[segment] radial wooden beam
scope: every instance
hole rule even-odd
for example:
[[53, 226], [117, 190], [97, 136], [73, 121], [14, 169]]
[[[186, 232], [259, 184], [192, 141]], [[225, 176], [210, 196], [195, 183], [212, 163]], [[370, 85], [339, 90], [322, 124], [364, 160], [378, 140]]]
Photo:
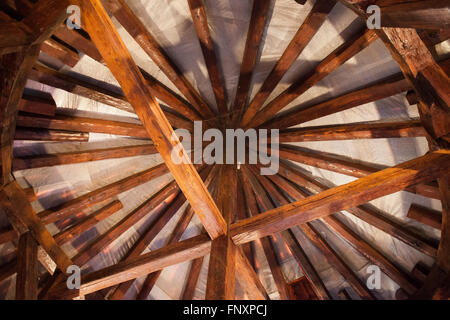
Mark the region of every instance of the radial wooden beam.
[[29, 231], [20, 237], [18, 248], [17, 267], [16, 290], [16, 300], [37, 300], [38, 291], [38, 261], [37, 256], [38, 248], [38, 244]]
[[216, 56], [213, 42], [210, 33], [205, 9], [203, 4], [203, 0], [187, 0], [198, 37], [208, 72], [218, 108], [220, 114], [224, 114], [228, 112], [223, 80], [220, 71], [218, 61]]
[[[318, 248], [333, 267], [337, 269], [352, 286], [357, 293], [364, 299], [373, 299], [373, 295], [364, 285], [355, 273], [335, 251], [314, 227], [312, 224], [305, 224], [298, 227], [304, 232], [304, 233]], [[257, 193], [261, 198], [265, 198], [266, 204], [271, 204], [269, 199], [267, 193], [271, 194], [272, 199], [275, 199], [276, 205], [285, 205], [289, 203], [288, 199], [277, 190], [271, 182], [267, 178], [258, 175], [257, 178], [258, 182], [255, 181], [251, 186], [256, 186], [260, 184], [265, 187], [263, 190], [260, 186], [260, 192]], [[263, 207], [266, 211], [274, 208], [274, 205], [267, 206]], [[289, 232], [285, 230], [281, 233], [283, 237]], [[255, 166], [250, 169], [256, 174]]]
[[449, 169], [450, 152], [445, 150], [430, 152], [426, 155], [387, 169], [378, 172], [344, 185], [333, 188], [310, 197], [264, 213], [258, 216], [234, 223], [231, 227], [231, 232], [234, 242], [239, 245], [288, 228], [294, 225], [302, 224], [367, 202], [380, 197], [402, 190], [411, 185], [428, 181], [447, 173]]
[[[437, 253], [437, 248], [421, 237], [399, 224], [389, 219], [377, 210], [367, 205], [362, 205], [357, 207], [347, 209], [345, 210], [369, 224], [381, 230], [421, 252], [430, 256], [435, 257]], [[284, 178], [300, 186], [302, 186], [312, 193], [319, 193], [330, 188], [316, 179], [305, 174], [293, 166], [290, 166], [284, 163], [281, 163], [278, 175], [271, 176], [270, 179], [274, 181], [274, 183], [294, 193], [297, 191], [285, 182]]]
[[[206, 294], [206, 300], [235, 300], [236, 264], [236, 249], [228, 233], [216, 239], [212, 242], [207, 279]], [[237, 206], [236, 198], [233, 191], [237, 189], [237, 177], [235, 167], [231, 164], [222, 166], [216, 187], [217, 191], [216, 193], [218, 206], [228, 227], [232, 223]]]
[[49, 297], [58, 299], [65, 298], [69, 298], [87, 294], [122, 283], [165, 268], [166, 267], [199, 258], [208, 254], [211, 248], [211, 239], [205, 234], [166, 246], [163, 248], [149, 252], [140, 256], [88, 274], [82, 277], [80, 290], [67, 290], [66, 284], [56, 286], [50, 293]]
[[200, 274], [203, 263], [203, 257], [202, 257], [192, 261], [190, 267], [189, 274], [187, 279], [186, 284], [183, 290], [183, 294], [182, 295], [181, 300], [193, 300], [193, 299]]
[[70, 131], [56, 130], [52, 130], [33, 128], [16, 127], [16, 131], [15, 133], [14, 140], [35, 141], [47, 141], [70, 142], [89, 142], [89, 133], [78, 132]]
[[300, 267], [303, 273], [311, 284], [314, 292], [320, 300], [330, 300], [331, 297], [323, 282], [303, 249], [300, 244], [291, 230], [286, 231], [288, 232], [283, 233], [283, 238], [288, 246]]
[[42, 43], [41, 47], [41, 51], [67, 65], [73, 68], [79, 62], [80, 58], [77, 52], [63, 44], [53, 39], [48, 39]]
[[[327, 153], [328, 152], [314, 151], [309, 149], [288, 145], [280, 145], [279, 154], [280, 158], [288, 159], [293, 161], [298, 162], [315, 167], [359, 178], [378, 171], [385, 168], [384, 166], [378, 166], [362, 162], [358, 162], [339, 155]], [[423, 195], [429, 197], [440, 199], [438, 192], [439, 190], [433, 186], [428, 184], [419, 184], [416, 186], [407, 188], [406, 191]]]
[[289, 69], [320, 28], [335, 5], [335, 1], [329, 0], [318, 0], [314, 5], [281, 57], [268, 76], [248, 107], [243, 117], [241, 124], [244, 127], [248, 125], [267, 99]]
[[183, 75], [179, 69], [164, 51], [160, 45], [140, 20], [133, 12], [124, 0], [103, 0], [102, 2], [105, 6], [136, 41], [148, 55], [180, 91], [195, 108], [197, 112], [207, 119], [213, 117], [214, 115], [207, 104]]
[[[281, 264], [277, 256], [273, 236], [259, 239], [271, 271], [272, 276], [280, 296], [281, 300], [289, 300], [289, 290], [287, 282], [282, 271]], [[265, 191], [261, 187], [253, 175], [244, 168], [243, 173], [244, 182], [245, 182], [244, 188], [248, 202], [248, 206], [252, 213], [252, 216], [259, 215], [261, 211], [270, 210], [267, 208], [272, 208], [272, 204], [268, 198], [264, 196]], [[258, 204], [261, 209], [258, 208]]]
[[441, 230], [442, 222], [442, 214], [438, 211], [434, 210], [414, 204], [412, 204], [408, 212], [407, 217], [410, 218], [439, 230]]
[[432, 0], [394, 1], [396, 2], [382, 0], [375, 3], [380, 6], [382, 19], [380, 24], [384, 27], [414, 28], [419, 29], [445, 29], [450, 28], [450, 6], [447, 0]]
[[373, 122], [336, 125], [332, 125], [312, 127], [305, 127], [287, 130], [280, 132], [279, 142], [283, 143], [288, 142], [327, 141], [342, 140], [365, 139], [391, 138], [414, 137], [422, 137], [426, 135], [425, 131], [420, 120], [413, 120], [411, 121], [387, 122], [381, 122], [377, 121]]
[[264, 0], [262, 1], [254, 1], [252, 11], [252, 13], [247, 33], [247, 37], [241, 67], [234, 103], [231, 109], [235, 112], [234, 116], [234, 120], [240, 120], [240, 116], [247, 102], [254, 69], [262, 41], [263, 32], [265, 27], [271, 0]]
[[[96, 85], [86, 80], [82, 80], [73, 75], [60, 72], [40, 64], [36, 64], [28, 75], [29, 79], [90, 99], [128, 112], [134, 113], [134, 109], [121, 92], [120, 88], [110, 89], [105, 88], [110, 84]], [[192, 120], [198, 120], [199, 116], [193, 114], [188, 105], [167, 89], [157, 84], [156, 80], [152, 81], [148, 80], [147, 84], [151, 93], [155, 95], [157, 98], [166, 103], [174, 110]], [[189, 122], [175, 115], [166, 111], [165, 113], [172, 125], [182, 128], [191, 128]]]
[[364, 30], [357, 34], [336, 49], [316, 66], [316, 68], [296, 81], [287, 89], [257, 113], [247, 127], [257, 127], [269, 120], [278, 112], [298, 97], [327, 76], [348, 60], [353, 57], [371, 44], [378, 38], [376, 33], [372, 30]]
[[97, 224], [123, 208], [122, 202], [115, 200], [88, 216], [69, 227], [58, 233], [54, 235], [55, 241], [59, 244], [57, 245], [62, 245], [74, 239], [83, 233], [87, 231], [93, 227]]
[[[133, 106], [169, 169], [204, 226], [209, 235], [214, 239], [225, 233], [226, 224], [218, 209], [189, 159], [179, 140], [176, 136], [158, 104], [147, 88], [143, 77], [124, 44], [105, 10], [99, 0], [92, 1], [82, 0], [81, 5], [86, 29], [107, 63], [110, 69], [120, 83], [125, 95]], [[172, 158], [172, 152], [175, 148], [180, 149], [180, 157], [183, 163], [177, 165]], [[121, 59], [117, 59], [120, 55]]]
[[158, 152], [153, 144], [146, 144], [144, 145], [130, 146], [101, 149], [67, 153], [49, 154], [16, 158], [13, 161], [13, 171], [29, 169], [33, 168], [50, 167], [54, 166], [72, 164], [109, 159], [113, 159], [155, 154]]
[[64, 274], [69, 266], [73, 265], [73, 263], [59, 246], [51, 235], [47, 230], [45, 226], [40, 220], [29, 203], [26, 195], [21, 188], [16, 182], [12, 182], [2, 188], [0, 192], [1, 202], [3, 210], [15, 217], [24, 225], [28, 227], [33, 236], [37, 241], [54, 261], [60, 270], [61, 270]]
[[110, 199], [114, 196], [168, 173], [167, 167], [163, 164], [157, 166], [140, 172], [100, 188], [52, 208], [43, 211], [38, 214], [39, 218], [45, 223], [50, 223], [75, 214], [97, 203]]
[[98, 119], [83, 117], [78, 117], [62, 115], [57, 115], [53, 117], [48, 117], [23, 114], [19, 114], [17, 121], [18, 126], [22, 126], [19, 130], [29, 130], [28, 128], [48, 129], [57, 130], [62, 130], [69, 134], [71, 130], [75, 132], [94, 133], [100, 133], [127, 136], [137, 138], [149, 139], [149, 136], [142, 124], [131, 123], [127, 122]]

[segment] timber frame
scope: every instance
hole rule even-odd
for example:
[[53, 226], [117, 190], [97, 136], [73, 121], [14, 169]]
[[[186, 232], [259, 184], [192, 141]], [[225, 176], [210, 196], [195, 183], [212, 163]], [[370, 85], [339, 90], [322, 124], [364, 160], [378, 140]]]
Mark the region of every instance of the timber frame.
[[[18, 245], [8, 262], [0, 266], [0, 282], [17, 273], [16, 299], [70, 299], [84, 297], [103, 299], [123, 299], [137, 277], [146, 277], [136, 299], [146, 299], [164, 268], [192, 260], [182, 299], [192, 299], [206, 254], [210, 255], [205, 299], [236, 299], [236, 281], [249, 299], [269, 299], [257, 273], [255, 246], [262, 248], [281, 299], [289, 299], [289, 289], [275, 249], [276, 242], [284, 243], [298, 263], [319, 300], [332, 297], [293, 231], [301, 230], [363, 299], [376, 299], [358, 276], [310, 222], [319, 219], [400, 286], [399, 297], [414, 299], [450, 299], [450, 60], [436, 61], [433, 51], [435, 45], [450, 38], [450, 5], [446, 0], [338, 0], [365, 20], [369, 19], [365, 9], [372, 4], [380, 5], [383, 21], [381, 29], [362, 29], [328, 55], [309, 74], [303, 75], [282, 93], [266, 104], [271, 93], [323, 24], [337, 3], [333, 0], [317, 0], [305, 20], [255, 96], [250, 100], [251, 81], [261, 47], [270, 9], [270, 0], [254, 1], [235, 99], [229, 106], [203, 0], [187, 0], [217, 105], [217, 110], [210, 106], [191, 84], [124, 0], [22, 0], [0, 6], [0, 65], [1, 177], [0, 204], [12, 227], [0, 230], [0, 244], [12, 241]], [[259, 176], [259, 165], [194, 165], [174, 132], [175, 127], [192, 131], [195, 120], [206, 120], [209, 127], [281, 129], [280, 143], [309, 141], [417, 137], [427, 137], [429, 152], [421, 157], [387, 168], [304, 148], [280, 145], [280, 171], [272, 176]], [[158, 153], [162, 156], [163, 163], [37, 213], [30, 204], [38, 198], [32, 190], [21, 187], [14, 178], [14, 171]], [[400, 67], [401, 73], [304, 109], [279, 113], [285, 106], [378, 39], [382, 41]], [[433, 268], [417, 282], [412, 273], [401, 269], [334, 215], [342, 209], [436, 260]], [[409, 101], [418, 105], [420, 120], [290, 128], [299, 124], [401, 93], [406, 93]], [[86, 118], [57, 114], [56, 105], [50, 97], [36, 99], [23, 94], [27, 78], [137, 115], [142, 124]], [[443, 231], [438, 247], [365, 203], [402, 190], [442, 201], [442, 215], [417, 206], [412, 207], [408, 216]], [[61, 247], [124, 207], [114, 196], [171, 172], [174, 179], [71, 258]], [[24, 157], [13, 157], [13, 140], [56, 141], [88, 141], [91, 132], [130, 136], [143, 139], [142, 145]], [[66, 285], [66, 273], [70, 265], [84, 266], [121, 235], [150, 214], [157, 216], [128, 253], [116, 264], [83, 275], [80, 290], [69, 290]], [[108, 67], [120, 85], [124, 95], [53, 69], [38, 62], [40, 51], [71, 67], [77, 65], [80, 52]], [[115, 17], [180, 92], [182, 96], [169, 89], [135, 63], [107, 12]], [[291, 161], [356, 177], [355, 181], [331, 188], [299, 169]], [[143, 254], [151, 242], [186, 203], [178, 222], [164, 247]], [[66, 29], [67, 7], [72, 4], [81, 6], [83, 32]], [[179, 241], [195, 214], [200, 219], [204, 230], [199, 236]], [[65, 228], [52, 235], [45, 226], [56, 221]], [[173, 149], [179, 150], [184, 163], [176, 164], [171, 157]], [[47, 271], [42, 281], [38, 281], [39, 262]], [[299, 6], [308, 1], [296, 0]]]

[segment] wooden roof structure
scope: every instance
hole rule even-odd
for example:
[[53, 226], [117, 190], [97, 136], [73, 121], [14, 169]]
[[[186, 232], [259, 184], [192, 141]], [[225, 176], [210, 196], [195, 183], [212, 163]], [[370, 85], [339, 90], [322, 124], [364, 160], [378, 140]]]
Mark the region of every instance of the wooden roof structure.
[[[450, 3], [446, 0], [338, 0], [364, 20], [368, 19], [367, 6], [375, 4], [381, 8], [382, 28], [361, 30], [322, 60], [311, 73], [303, 75], [273, 100], [267, 101], [274, 89], [322, 25], [336, 4], [335, 0], [316, 0], [310, 12], [256, 95], [249, 101], [252, 76], [263, 42], [263, 31], [268, 19], [270, 0], [254, 1], [235, 99], [228, 109], [219, 61], [216, 55], [203, 0], [187, 0], [217, 105], [217, 111], [206, 102], [124, 0], [7, 0], [0, 5], [0, 63], [1, 175], [0, 204], [11, 225], [0, 231], [0, 244], [12, 242], [17, 248], [0, 267], [0, 282], [17, 273], [15, 299], [67, 299], [84, 297], [122, 299], [138, 277], [147, 276], [137, 298], [146, 299], [164, 268], [192, 260], [182, 299], [192, 299], [205, 256], [210, 254], [205, 299], [236, 299], [236, 281], [249, 299], [269, 299], [268, 294], [255, 270], [254, 243], [262, 247], [281, 299], [289, 299], [291, 295], [276, 254], [274, 242], [284, 241], [319, 299], [330, 299], [331, 295], [292, 230], [299, 227], [362, 299], [376, 298], [363, 281], [310, 222], [319, 219], [399, 285], [398, 297], [413, 299], [450, 299], [450, 64], [448, 60], [438, 61], [433, 52], [434, 45], [449, 39]], [[186, 149], [180, 153], [187, 163], [176, 164], [171, 157], [173, 149], [181, 147], [173, 128], [193, 129], [193, 121], [205, 120], [211, 128], [280, 128], [280, 160], [280, 172], [271, 176], [259, 175], [259, 165], [220, 165], [192, 164]], [[164, 163], [36, 213], [31, 203], [37, 199], [32, 189], [22, 188], [14, 177], [14, 171], [157, 153], [162, 156]], [[377, 39], [381, 39], [401, 69], [402, 73], [304, 109], [279, 113], [286, 106]], [[427, 137], [429, 153], [392, 167], [379, 168], [329, 154], [288, 146], [288, 142], [414, 137]], [[406, 92], [409, 103], [418, 105], [420, 119], [411, 121], [354, 124], [290, 128], [311, 120], [392, 96]], [[54, 101], [23, 95], [27, 78], [136, 114], [142, 123], [138, 124], [57, 114]], [[432, 245], [416, 233], [365, 205], [369, 201], [403, 190], [442, 201], [442, 216], [418, 206], [410, 209], [411, 217], [442, 230], [439, 247]], [[406, 272], [334, 215], [343, 210], [436, 260], [430, 273]], [[66, 141], [88, 141], [90, 132], [115, 134], [150, 140], [154, 143], [60, 154], [47, 154], [22, 158], [13, 156], [13, 140]], [[123, 205], [115, 196], [168, 173], [175, 179], [71, 257], [61, 247], [121, 209]], [[154, 210], [158, 211], [157, 217], [142, 236], [118, 263], [82, 275], [80, 290], [69, 290], [66, 284], [67, 271], [70, 265], [83, 266], [125, 232]], [[76, 65], [82, 53], [107, 66], [123, 89], [123, 95], [60, 72], [38, 62], [40, 51], [71, 67]], [[107, 12], [116, 19], [182, 94], [178, 95], [136, 64]], [[300, 170], [290, 160], [357, 178], [352, 182], [332, 188]], [[159, 249], [142, 253], [186, 201], [186, 207], [166, 245]], [[83, 30], [71, 30], [66, 27], [67, 7], [74, 4], [81, 8]], [[205, 228], [203, 234], [180, 241], [195, 214]], [[52, 234], [46, 226], [56, 222], [66, 227]], [[38, 274], [39, 263], [46, 268], [45, 274]], [[297, 7], [310, 0], [298, 0]]]

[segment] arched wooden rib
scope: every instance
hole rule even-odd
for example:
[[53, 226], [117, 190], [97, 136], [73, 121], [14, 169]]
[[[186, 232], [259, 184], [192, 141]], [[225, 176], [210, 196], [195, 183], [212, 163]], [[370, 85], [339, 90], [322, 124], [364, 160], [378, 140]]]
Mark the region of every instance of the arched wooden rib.
[[198, 37], [208, 72], [215, 97], [219, 113], [224, 114], [228, 112], [223, 80], [220, 71], [211, 36], [209, 30], [205, 9], [203, 4], [203, 0], [187, 0], [188, 2], [193, 21]]
[[450, 151], [442, 150], [431, 152], [426, 155], [380, 171], [341, 186], [335, 187], [304, 199], [266, 212], [258, 216], [234, 223], [231, 228], [234, 242], [239, 245], [273, 233], [287, 229], [292, 226], [304, 223], [353, 207], [357, 206], [372, 200], [404, 189], [412, 185], [432, 180], [448, 173], [450, 161]]
[[164, 51], [160, 45], [130, 8], [124, 0], [102, 0], [105, 6], [136, 41], [147, 54], [180, 91], [195, 108], [197, 112], [207, 119], [215, 117], [208, 105], [188, 81], [179, 69]]
[[363, 30], [344, 43], [336, 49], [329, 55], [313, 70], [293, 83], [290, 87], [273, 100], [256, 114], [247, 127], [257, 127], [269, 120], [279, 111], [331, 73], [348, 60], [353, 57], [371, 44], [378, 38], [376, 33], [372, 30]]
[[234, 102], [232, 106], [232, 111], [235, 112], [233, 117], [234, 121], [241, 121], [241, 115], [247, 103], [252, 77], [258, 54], [262, 41], [263, 32], [265, 27], [271, 1], [269, 0], [264, 0], [262, 1], [254, 1], [252, 11], [252, 13], [247, 33], [247, 38], [244, 51], [236, 93]]
[[246, 110], [241, 123], [243, 127], [247, 126], [269, 97], [272, 92], [292, 65], [320, 28], [335, 5], [335, 1], [329, 0], [318, 0], [314, 5], [281, 57], [268, 76]]
[[[423, 238], [399, 224], [389, 219], [383, 215], [376, 209], [366, 205], [362, 205], [357, 207], [347, 209], [345, 210], [369, 224], [385, 232], [395, 238], [405, 243], [419, 251], [427, 255], [434, 257], [437, 253], [437, 248], [431, 244], [427, 240]], [[286, 163], [280, 163], [280, 168], [278, 174], [270, 177], [276, 184], [286, 185], [283, 180], [279, 175], [286, 179], [295, 183], [296, 184], [305, 188], [312, 193], [319, 193], [330, 188], [330, 187], [307, 175], [293, 166]], [[288, 184], [286, 188], [290, 186]]]
[[[355, 161], [343, 156], [327, 153], [328, 152], [315, 151], [305, 148], [298, 147], [290, 145], [280, 145], [279, 157], [323, 169], [355, 177], [361, 178], [385, 168], [385, 166], [379, 166], [362, 162]], [[419, 184], [416, 186], [406, 188], [405, 191], [407, 191], [429, 197], [440, 199], [439, 190], [429, 183], [427, 184]], [[431, 188], [434, 191], [430, 194]]]
[[119, 147], [104, 149], [99, 149], [67, 153], [49, 154], [16, 158], [13, 161], [13, 171], [17, 171], [34, 168], [48, 167], [62, 165], [72, 164], [109, 159], [113, 159], [155, 154], [158, 152], [153, 144], [146, 144], [145, 145], [129, 146]]

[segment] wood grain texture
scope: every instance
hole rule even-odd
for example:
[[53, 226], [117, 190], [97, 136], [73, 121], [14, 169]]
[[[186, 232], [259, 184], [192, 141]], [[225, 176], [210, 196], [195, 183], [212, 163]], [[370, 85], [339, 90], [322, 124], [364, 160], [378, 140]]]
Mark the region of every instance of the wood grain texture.
[[37, 300], [38, 282], [38, 260], [37, 258], [38, 244], [29, 231], [19, 238], [17, 262], [16, 292], [15, 300]]
[[221, 114], [225, 114], [228, 110], [226, 98], [223, 81], [213, 43], [210, 33], [205, 9], [203, 4], [203, 0], [187, 0], [189, 5], [190, 11], [197, 34], [209, 76], [219, 112]]
[[324, 59], [319, 64], [316, 68], [296, 81], [289, 87], [257, 113], [247, 127], [257, 127], [271, 119], [274, 115], [298, 97], [327, 76], [348, 60], [353, 57], [371, 44], [378, 38], [376, 33], [372, 30], [363, 30], [363, 31], [355, 35], [349, 40], [345, 42]]
[[449, 151], [442, 150], [430, 153], [426, 155], [387, 169], [378, 172], [344, 185], [332, 188], [303, 200], [298, 201], [264, 213], [258, 216], [234, 223], [231, 228], [233, 239], [236, 244], [240, 244], [260, 238], [269, 234], [287, 229], [292, 226], [305, 223], [345, 209], [357, 206], [377, 198], [402, 190], [411, 185], [431, 180], [443, 174], [447, 174], [449, 169], [448, 165], [450, 157]]
[[[86, 29], [121, 86], [126, 96], [145, 127], [166, 164], [207, 231], [213, 239], [225, 233], [226, 224], [213, 200], [187, 155], [158, 104], [145, 85], [145, 80], [137, 67], [106, 12], [99, 0], [91, 1], [82, 0], [81, 3]], [[182, 164], [175, 164], [172, 158], [172, 151], [175, 147], [180, 149]], [[117, 59], [118, 55], [122, 59]]]
[[147, 54], [180, 91], [195, 108], [196, 112], [189, 112], [195, 119], [200, 120], [199, 114], [206, 119], [213, 117], [214, 115], [207, 104], [184, 76], [181, 71], [164, 51], [161, 45], [160, 45], [141, 21], [134, 13], [124, 0], [103, 0], [102, 2], [105, 6], [136, 41]]
[[50, 154], [17, 158], [13, 159], [13, 171], [35, 168], [48, 167], [94, 161], [98, 161], [108, 159], [113, 159], [138, 156], [156, 154], [157, 151], [154, 145], [148, 144], [145, 145], [129, 146], [104, 149], [98, 149], [86, 151], [54, 154]]
[[241, 125], [245, 127], [249, 124], [268, 98], [272, 92], [292, 65], [320, 28], [335, 5], [335, 2], [330, 0], [318, 0], [314, 5], [309, 13], [280, 58], [265, 80], [258, 92], [252, 100], [245, 113], [242, 120]]
[[69, 131], [45, 129], [34, 128], [16, 127], [16, 131], [15, 133], [14, 140], [35, 141], [47, 141], [70, 142], [89, 142], [89, 133], [81, 132]]

